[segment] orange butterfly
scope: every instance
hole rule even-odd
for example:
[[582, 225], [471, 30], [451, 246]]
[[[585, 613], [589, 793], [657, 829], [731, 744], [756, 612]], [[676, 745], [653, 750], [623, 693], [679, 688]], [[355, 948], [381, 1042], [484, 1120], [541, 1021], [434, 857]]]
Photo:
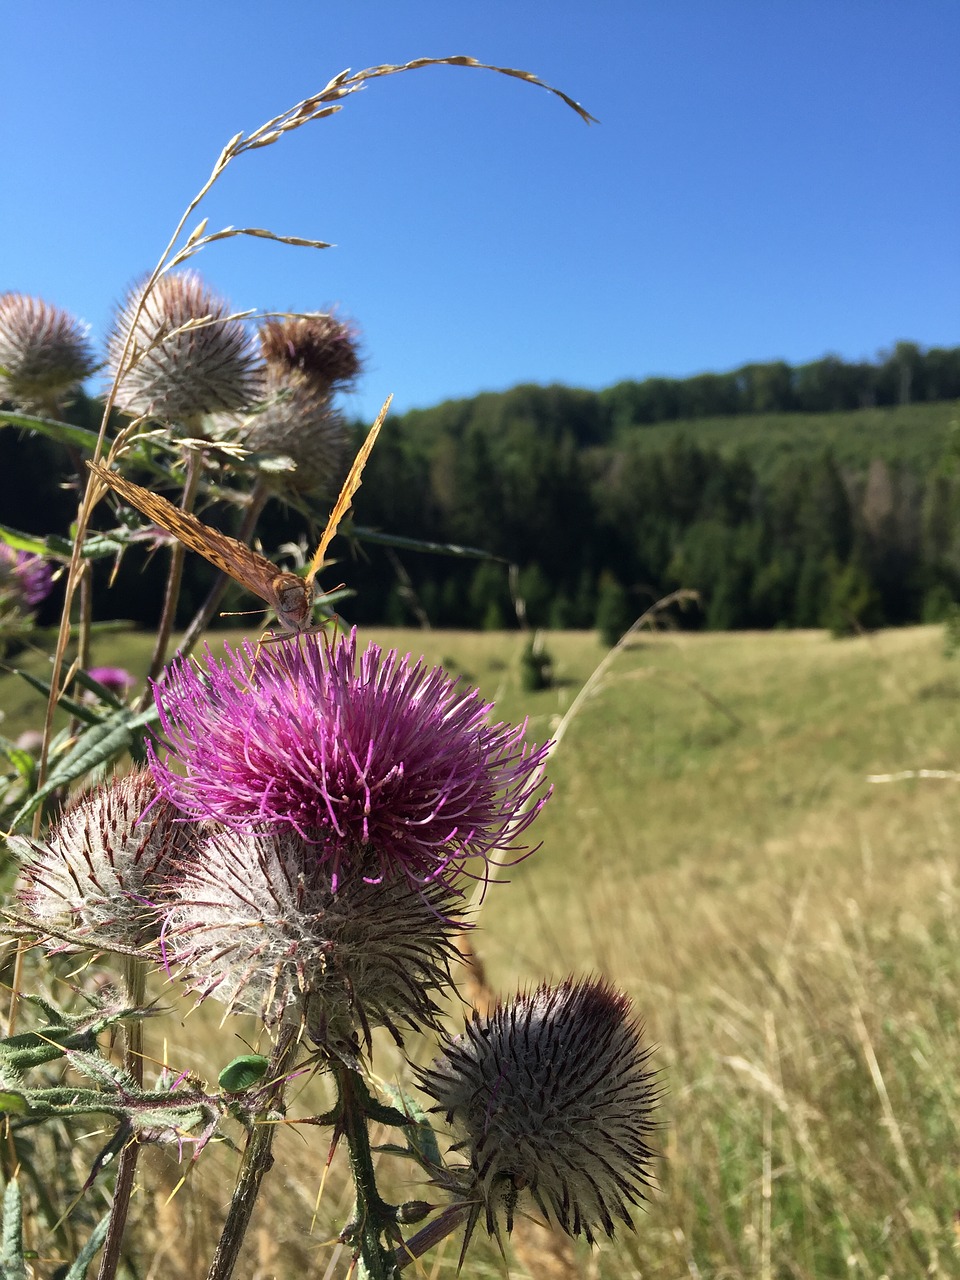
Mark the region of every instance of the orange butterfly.
[[351, 466], [305, 577], [279, 570], [273, 563], [238, 540], [206, 525], [193, 515], [178, 508], [165, 498], [127, 480], [116, 472], [91, 462], [86, 464], [100, 480], [191, 549], [201, 554], [218, 568], [266, 602], [276, 614], [281, 625], [290, 632], [305, 631], [311, 626], [315, 578], [323, 563], [325, 553], [361, 484], [362, 474], [392, 400], [390, 395], [383, 406]]

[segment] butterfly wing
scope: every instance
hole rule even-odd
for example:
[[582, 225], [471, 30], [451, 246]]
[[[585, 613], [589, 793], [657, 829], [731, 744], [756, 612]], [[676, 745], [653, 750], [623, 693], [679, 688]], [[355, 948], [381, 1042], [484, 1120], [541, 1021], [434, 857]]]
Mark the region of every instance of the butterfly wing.
[[350, 508], [354, 496], [361, 484], [363, 471], [389, 409], [393, 396], [389, 395], [361, 447], [351, 467], [335, 504], [330, 514], [327, 524], [312, 560], [306, 579], [308, 586], [312, 585], [316, 575], [323, 563], [326, 550], [336, 533], [340, 523]]
[[126, 479], [118, 473], [88, 461], [87, 466], [105, 484], [188, 547], [202, 555], [217, 567], [273, 607], [277, 605], [275, 582], [281, 572], [269, 560], [253, 551], [240, 541], [206, 525], [193, 515], [178, 508], [164, 498]]

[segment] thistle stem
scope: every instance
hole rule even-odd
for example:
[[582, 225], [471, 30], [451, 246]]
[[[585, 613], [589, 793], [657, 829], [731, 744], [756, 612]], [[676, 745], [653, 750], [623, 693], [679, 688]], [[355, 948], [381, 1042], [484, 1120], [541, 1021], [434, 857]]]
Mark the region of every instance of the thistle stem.
[[352, 1244], [363, 1268], [361, 1273], [372, 1280], [389, 1280], [397, 1274], [396, 1261], [391, 1251], [381, 1243], [385, 1233], [397, 1234], [396, 1209], [381, 1198], [377, 1189], [368, 1129], [371, 1098], [359, 1073], [341, 1064], [334, 1067], [340, 1102], [340, 1127], [347, 1140], [350, 1164], [356, 1191], [356, 1208], [354, 1220], [344, 1230], [341, 1236]]
[[[263, 1179], [273, 1164], [272, 1148], [276, 1126], [268, 1122], [253, 1122], [230, 1207], [216, 1251], [206, 1280], [230, 1280], [237, 1261]], [[266, 1121], [267, 1110], [274, 1111], [281, 1105], [285, 1086], [287, 1069], [298, 1042], [295, 1030], [290, 1028], [281, 1032], [271, 1058], [267, 1077], [275, 1082], [268, 1092], [260, 1119]]]

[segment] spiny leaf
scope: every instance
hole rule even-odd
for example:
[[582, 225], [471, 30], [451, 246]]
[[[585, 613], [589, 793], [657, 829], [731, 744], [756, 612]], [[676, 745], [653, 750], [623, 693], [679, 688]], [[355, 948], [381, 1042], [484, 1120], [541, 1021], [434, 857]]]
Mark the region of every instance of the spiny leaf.
[[18, 1180], [14, 1175], [8, 1182], [4, 1191], [2, 1243], [0, 1247], [0, 1280], [26, 1280], [28, 1274], [24, 1257], [22, 1200]]
[[110, 1223], [110, 1214], [108, 1214], [96, 1226], [63, 1280], [84, 1280], [90, 1263], [104, 1243]]

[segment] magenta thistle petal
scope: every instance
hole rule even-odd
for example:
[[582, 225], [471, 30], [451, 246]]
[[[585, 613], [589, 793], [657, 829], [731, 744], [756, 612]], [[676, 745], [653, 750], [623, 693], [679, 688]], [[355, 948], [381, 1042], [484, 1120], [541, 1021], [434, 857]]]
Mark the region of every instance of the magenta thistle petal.
[[293, 639], [263, 649], [256, 660], [250, 646], [219, 661], [208, 653], [202, 671], [178, 658], [156, 692], [163, 731], [173, 753], [163, 762], [151, 750], [151, 766], [160, 791], [186, 814], [240, 829], [289, 828], [314, 844], [321, 858], [337, 866], [360, 851], [388, 879], [399, 872], [422, 884], [438, 877], [450, 883], [472, 858], [489, 863], [509, 849], [516, 855], [526, 852], [512, 844], [533, 819], [549, 793], [539, 793], [547, 748], [526, 744], [525, 725], [489, 724], [491, 705], [476, 691], [463, 690], [442, 670], [369, 644], [357, 662], [355, 633], [335, 643], [316, 637]]

